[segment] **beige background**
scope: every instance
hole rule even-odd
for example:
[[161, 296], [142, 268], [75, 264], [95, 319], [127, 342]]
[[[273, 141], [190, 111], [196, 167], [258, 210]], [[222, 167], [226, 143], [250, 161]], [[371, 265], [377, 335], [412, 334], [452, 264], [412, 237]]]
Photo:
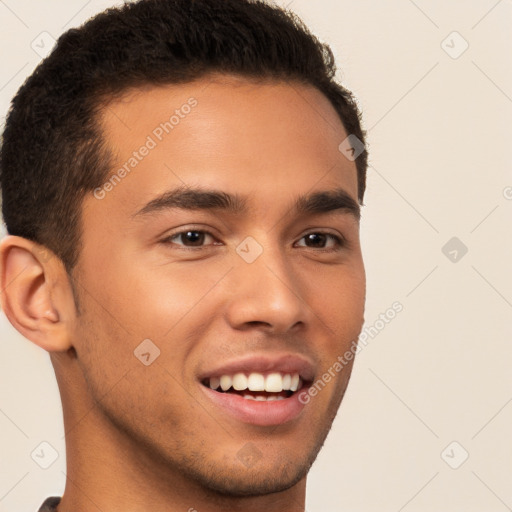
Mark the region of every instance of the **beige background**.
[[[358, 356], [350, 386], [329, 438], [309, 477], [307, 512], [435, 511], [496, 512], [512, 510], [512, 375], [511, 370], [512, 262], [512, 168], [510, 158], [512, 138], [512, 0], [388, 0], [279, 0], [299, 14], [319, 38], [331, 44], [338, 61], [340, 79], [358, 95], [369, 134], [371, 165], [362, 223], [362, 236], [368, 277], [367, 328], [373, 327], [366, 346]], [[63, 493], [65, 457], [59, 395], [47, 354], [21, 337], [0, 313], [0, 511], [34, 512], [46, 496]], [[40, 60], [31, 45], [45, 31], [55, 37], [115, 2], [104, 0], [0, 0], [2, 63], [0, 70], [0, 116], [6, 113], [11, 97]], [[47, 469], [40, 468], [30, 455], [44, 441], [55, 448], [59, 458]], [[377, 321], [398, 300], [404, 307], [387, 325]], [[455, 245], [442, 249], [455, 236]], [[462, 242], [469, 250], [462, 256]]]

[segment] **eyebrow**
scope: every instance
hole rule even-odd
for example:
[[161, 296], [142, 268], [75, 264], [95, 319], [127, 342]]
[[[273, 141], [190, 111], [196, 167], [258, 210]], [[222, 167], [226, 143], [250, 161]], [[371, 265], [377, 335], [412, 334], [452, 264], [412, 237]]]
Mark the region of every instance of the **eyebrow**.
[[[230, 194], [223, 191], [185, 186], [181, 186], [175, 189], [168, 191], [153, 199], [135, 213], [132, 217], [137, 217], [155, 214], [171, 209], [202, 210], [224, 211], [231, 214], [241, 214], [248, 213], [247, 198], [236, 194]], [[296, 199], [294, 205], [295, 212], [300, 215], [315, 214], [321, 214], [338, 211], [352, 215], [358, 220], [360, 219], [360, 206], [343, 188], [337, 188], [330, 190], [318, 191], [300, 195]]]

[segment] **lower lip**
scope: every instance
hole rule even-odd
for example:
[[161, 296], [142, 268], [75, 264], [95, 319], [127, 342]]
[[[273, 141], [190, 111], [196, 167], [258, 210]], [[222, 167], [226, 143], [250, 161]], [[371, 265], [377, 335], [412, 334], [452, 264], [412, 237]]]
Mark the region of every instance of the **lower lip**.
[[234, 393], [221, 393], [213, 390], [201, 384], [199, 384], [206, 394], [208, 398], [236, 419], [245, 423], [261, 426], [267, 426], [280, 425], [288, 422], [298, 417], [303, 410], [305, 405], [299, 401], [299, 390], [289, 397], [282, 400], [264, 401], [258, 401], [246, 399], [239, 395]]

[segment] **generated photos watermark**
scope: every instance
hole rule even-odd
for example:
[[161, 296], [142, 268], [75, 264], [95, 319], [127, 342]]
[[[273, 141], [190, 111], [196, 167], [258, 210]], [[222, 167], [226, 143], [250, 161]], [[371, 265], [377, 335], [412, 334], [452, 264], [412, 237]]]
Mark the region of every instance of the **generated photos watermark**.
[[105, 198], [107, 193], [111, 191], [143, 161], [158, 145], [163, 139], [177, 127], [180, 123], [192, 110], [198, 103], [197, 98], [191, 97], [180, 108], [175, 110], [168, 120], [164, 121], [154, 128], [150, 135], [148, 135], [145, 142], [137, 150], [133, 151], [132, 156], [126, 160], [122, 166], [100, 187], [94, 189], [93, 194], [96, 199], [101, 200]]
[[370, 340], [374, 339], [403, 309], [403, 305], [399, 301], [395, 301], [385, 312], [380, 314], [378, 319], [374, 321], [371, 325], [365, 327], [361, 332], [357, 340], [353, 340], [349, 349], [342, 354], [338, 356], [336, 361], [329, 367], [327, 371], [314, 382], [310, 387], [299, 394], [298, 399], [304, 405], [309, 403], [312, 397], [314, 397], [333, 379], [346, 367], [363, 348], [367, 346]]

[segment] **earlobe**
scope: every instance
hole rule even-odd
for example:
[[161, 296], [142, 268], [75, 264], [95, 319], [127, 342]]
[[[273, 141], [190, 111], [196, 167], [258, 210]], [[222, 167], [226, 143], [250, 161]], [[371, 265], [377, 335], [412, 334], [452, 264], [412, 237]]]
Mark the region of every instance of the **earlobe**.
[[64, 351], [71, 347], [71, 322], [73, 315], [69, 300], [74, 304], [69, 288], [66, 272], [59, 258], [42, 246], [25, 238], [9, 235], [0, 242], [1, 305], [10, 322], [22, 335], [49, 352]]

